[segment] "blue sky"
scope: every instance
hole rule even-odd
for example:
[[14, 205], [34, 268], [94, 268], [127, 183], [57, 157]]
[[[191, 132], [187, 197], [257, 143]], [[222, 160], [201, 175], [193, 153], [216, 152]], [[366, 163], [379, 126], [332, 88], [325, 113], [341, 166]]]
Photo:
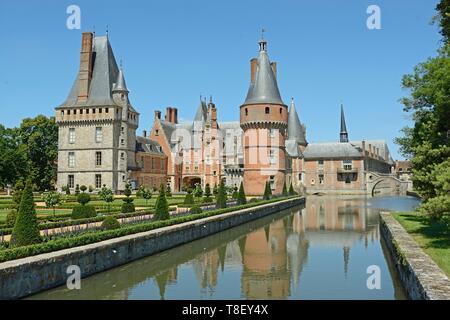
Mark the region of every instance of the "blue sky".
[[[246, 95], [249, 82], [249, 60], [257, 54], [260, 29], [265, 27], [270, 59], [278, 62], [278, 83], [285, 104], [294, 96], [301, 120], [307, 127], [308, 142], [335, 141], [339, 139], [339, 104], [343, 101], [350, 139], [386, 139], [395, 160], [401, 158], [393, 140], [409, 121], [398, 100], [408, 93], [400, 87], [402, 75], [412, 72], [414, 65], [434, 55], [441, 42], [437, 26], [430, 24], [438, 0], [338, 0], [218, 1], [214, 0], [164, 1], [49, 1], [0, 0], [0, 123], [10, 127], [19, 125], [22, 118], [35, 116], [39, 114], [53, 115], [55, 107], [65, 100], [79, 68], [79, 55], [82, 31], [91, 31], [95, 25], [96, 35], [103, 35], [108, 24], [110, 40], [117, 60], [122, 59], [131, 102], [141, 114], [139, 132], [151, 126], [155, 109], [165, 110], [168, 105], [177, 107], [181, 119], [192, 119], [201, 94], [207, 96], [212, 95], [218, 109], [219, 121], [239, 120], [238, 110]], [[369, 30], [366, 26], [367, 6], [377, 4], [381, 10], [381, 30]], [[81, 30], [66, 29], [67, 6], [77, 4], [81, 10]]]

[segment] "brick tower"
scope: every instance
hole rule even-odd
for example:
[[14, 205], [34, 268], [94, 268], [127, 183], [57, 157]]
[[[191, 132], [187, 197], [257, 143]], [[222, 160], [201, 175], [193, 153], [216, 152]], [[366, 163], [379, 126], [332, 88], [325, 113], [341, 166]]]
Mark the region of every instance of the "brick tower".
[[276, 62], [270, 63], [267, 53], [267, 42], [263, 38], [259, 42], [259, 56], [250, 60], [251, 70], [251, 80], [246, 100], [240, 107], [240, 125], [244, 132], [244, 187], [247, 195], [263, 195], [265, 184], [269, 180], [273, 194], [281, 194], [285, 180], [286, 167], [285, 142], [288, 117], [288, 108], [282, 101], [277, 84], [276, 77]]

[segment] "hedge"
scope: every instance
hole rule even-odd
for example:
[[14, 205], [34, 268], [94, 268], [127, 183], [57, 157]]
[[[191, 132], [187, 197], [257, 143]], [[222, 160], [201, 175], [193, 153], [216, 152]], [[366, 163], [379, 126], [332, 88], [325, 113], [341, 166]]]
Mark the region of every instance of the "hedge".
[[221, 214], [279, 201], [288, 199], [294, 197], [283, 197], [240, 206], [233, 207], [214, 210], [209, 211], [198, 214], [187, 215], [166, 220], [145, 222], [128, 226], [123, 226], [119, 229], [102, 231], [91, 231], [78, 236], [67, 238], [63, 238], [29, 246], [0, 250], [0, 263], [7, 261], [59, 250], [90, 244], [110, 239], [137, 233], [144, 232], [159, 228], [186, 222]]

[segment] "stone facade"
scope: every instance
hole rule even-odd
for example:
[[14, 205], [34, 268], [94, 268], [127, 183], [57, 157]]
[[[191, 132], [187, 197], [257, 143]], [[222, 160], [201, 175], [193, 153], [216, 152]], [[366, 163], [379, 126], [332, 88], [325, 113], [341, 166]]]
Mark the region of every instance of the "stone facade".
[[103, 185], [111, 188], [116, 192], [124, 191], [126, 183], [132, 182], [133, 172], [140, 169], [136, 163], [136, 132], [139, 122], [139, 114], [130, 103], [122, 69], [119, 70], [107, 36], [95, 37], [90, 31], [82, 34], [82, 45], [80, 57], [80, 71], [65, 102], [56, 108], [56, 122], [59, 128], [57, 186], [59, 190], [67, 186], [73, 190], [78, 185], [91, 186], [98, 191]]

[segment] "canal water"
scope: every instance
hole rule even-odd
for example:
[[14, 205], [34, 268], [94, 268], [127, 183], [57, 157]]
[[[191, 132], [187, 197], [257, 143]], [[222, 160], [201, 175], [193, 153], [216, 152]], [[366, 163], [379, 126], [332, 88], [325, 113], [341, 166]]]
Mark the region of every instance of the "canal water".
[[[417, 199], [410, 197], [356, 197], [312, 196], [307, 198], [306, 205], [281, 212], [166, 251], [92, 276], [81, 280], [81, 290], [70, 290], [63, 286], [29, 297], [31, 299], [406, 299], [405, 293], [400, 284], [379, 231], [379, 210], [410, 211], [420, 203]], [[368, 266], [378, 266], [380, 271], [381, 289], [367, 289], [367, 279], [373, 273], [367, 273]]]

